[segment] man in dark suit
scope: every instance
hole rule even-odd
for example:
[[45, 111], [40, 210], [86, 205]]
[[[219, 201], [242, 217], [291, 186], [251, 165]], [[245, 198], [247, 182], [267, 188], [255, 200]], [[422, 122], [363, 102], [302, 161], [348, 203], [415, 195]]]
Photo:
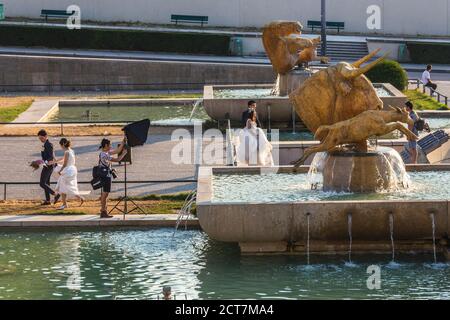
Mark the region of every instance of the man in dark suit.
[[[244, 127], [245, 127], [249, 118], [251, 111], [255, 111], [256, 112], [256, 108], [257, 106], [256, 102], [252, 100], [251, 99], [248, 103], [248, 108], [242, 113], [242, 117], [241, 119], [243, 128]], [[258, 117], [257, 112], [256, 115], [256, 119], [257, 125], [258, 127], [262, 127]]]
[[[40, 180], [40, 187], [44, 189], [45, 193], [45, 200], [41, 205], [51, 205], [50, 199], [50, 195], [55, 195], [55, 191], [50, 187], [50, 179], [54, 169], [55, 164], [54, 163], [55, 158], [53, 145], [48, 139], [47, 132], [43, 129], [38, 132], [38, 136], [39, 140], [43, 143], [41, 154], [42, 159], [44, 163], [41, 173]], [[60, 196], [59, 194], [55, 196], [54, 202], [55, 204], [58, 200]]]

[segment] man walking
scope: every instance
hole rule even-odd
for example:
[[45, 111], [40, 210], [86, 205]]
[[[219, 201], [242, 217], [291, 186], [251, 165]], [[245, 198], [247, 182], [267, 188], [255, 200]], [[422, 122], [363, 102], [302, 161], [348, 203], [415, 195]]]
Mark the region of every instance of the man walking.
[[[55, 195], [55, 191], [50, 187], [50, 179], [54, 169], [54, 162], [55, 158], [53, 145], [48, 139], [47, 132], [43, 129], [38, 132], [38, 138], [43, 144], [41, 152], [41, 156], [44, 163], [41, 173], [40, 180], [40, 188], [44, 189], [45, 195], [45, 200], [41, 205], [51, 205], [50, 199], [50, 195]], [[56, 203], [59, 199], [60, 195], [59, 194], [55, 196], [54, 203]]]
[[437, 88], [437, 84], [436, 84], [431, 81], [431, 77], [430, 73], [432, 69], [432, 65], [427, 65], [427, 67], [425, 71], [423, 72], [421, 80], [424, 86], [432, 88], [435, 91]]

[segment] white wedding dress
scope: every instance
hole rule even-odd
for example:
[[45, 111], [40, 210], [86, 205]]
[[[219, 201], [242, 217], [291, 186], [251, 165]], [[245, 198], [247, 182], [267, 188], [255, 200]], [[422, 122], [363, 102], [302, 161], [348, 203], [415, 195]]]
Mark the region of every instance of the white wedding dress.
[[[61, 174], [58, 179], [55, 191], [60, 194], [73, 195], [77, 196], [81, 194], [78, 189], [77, 180], [77, 169], [75, 165], [75, 155], [73, 150], [70, 149], [66, 151], [68, 154], [67, 164], [65, 168], [61, 172]], [[57, 172], [59, 172], [62, 166], [58, 165]]]
[[256, 123], [249, 121], [247, 126], [239, 132], [238, 137], [235, 141], [236, 153], [237, 162], [238, 166], [247, 166], [251, 165], [260, 166], [273, 166], [274, 164], [272, 154], [272, 146], [262, 129], [257, 127]]

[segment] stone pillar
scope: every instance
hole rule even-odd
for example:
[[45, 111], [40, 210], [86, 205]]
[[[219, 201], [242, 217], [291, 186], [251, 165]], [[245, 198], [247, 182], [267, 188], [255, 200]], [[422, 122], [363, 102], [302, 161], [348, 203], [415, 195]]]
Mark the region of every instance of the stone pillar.
[[379, 152], [342, 152], [331, 154], [327, 159], [323, 171], [323, 187], [324, 191], [367, 193], [383, 190], [388, 190], [395, 182], [395, 176], [390, 168], [390, 164], [386, 160], [385, 155]]
[[284, 75], [278, 75], [276, 87], [275, 94], [279, 96], [286, 96], [288, 95], [302, 85], [304, 81], [310, 77], [313, 73], [308, 69], [295, 69]]

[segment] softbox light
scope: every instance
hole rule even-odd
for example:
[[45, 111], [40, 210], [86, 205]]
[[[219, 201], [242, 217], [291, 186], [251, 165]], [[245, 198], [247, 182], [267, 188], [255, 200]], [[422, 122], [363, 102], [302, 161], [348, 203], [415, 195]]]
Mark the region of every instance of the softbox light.
[[147, 139], [150, 125], [150, 121], [149, 119], [145, 119], [140, 121], [134, 122], [125, 126], [122, 130], [124, 131], [127, 138], [127, 143], [129, 147], [141, 146], [145, 144]]

